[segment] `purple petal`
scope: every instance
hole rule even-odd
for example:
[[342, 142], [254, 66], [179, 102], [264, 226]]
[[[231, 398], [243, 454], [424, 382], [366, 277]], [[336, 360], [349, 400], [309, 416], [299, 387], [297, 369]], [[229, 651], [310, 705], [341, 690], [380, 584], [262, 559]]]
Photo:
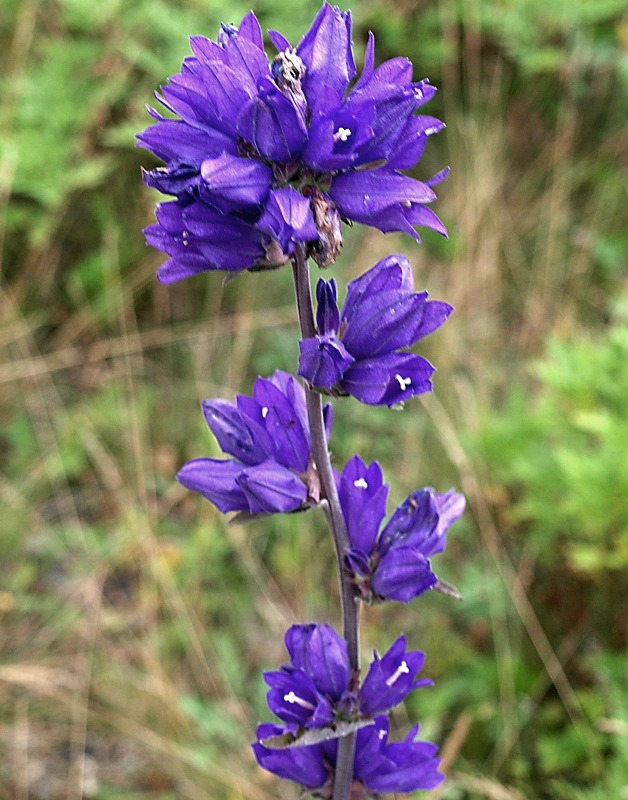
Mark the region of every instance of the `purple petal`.
[[318, 234], [311, 211], [309, 200], [291, 187], [272, 190], [263, 213], [256, 226], [277, 241], [285, 254], [293, 253], [295, 243], [318, 240]]
[[253, 11], [249, 11], [242, 20], [238, 29], [238, 38], [243, 38], [251, 42], [259, 49], [263, 51], [263, 38], [260, 24]]
[[355, 73], [351, 47], [351, 18], [349, 12], [342, 12], [325, 2], [308, 30], [297, 47], [297, 53], [308, 68], [303, 80], [303, 89], [309, 104], [315, 114], [323, 112], [340, 101], [349, 82]]
[[199, 168], [204, 158], [217, 155], [224, 151], [237, 153], [237, 144], [234, 138], [222, 131], [211, 128], [197, 128], [179, 120], [169, 120], [163, 119], [137, 135], [138, 145], [152, 152], [159, 158], [166, 162], [174, 160], [178, 163], [188, 164]]
[[290, 43], [284, 35], [277, 31], [270, 28], [267, 32], [270, 39], [273, 44], [278, 52], [282, 52], [286, 50], [291, 49]]
[[269, 79], [258, 88], [258, 96], [252, 98], [240, 106], [236, 112], [238, 133], [255, 147], [258, 153], [274, 162], [286, 163], [299, 153], [306, 141], [307, 135], [301, 115], [291, 100], [282, 93]]
[[416, 342], [433, 332], [444, 324], [454, 310], [450, 304], [440, 301], [428, 301], [424, 304], [422, 317], [413, 334], [413, 341]]
[[432, 202], [435, 198], [434, 192], [425, 184], [408, 177], [389, 172], [382, 168], [372, 170], [352, 171], [334, 177], [329, 193], [343, 215], [356, 221], [365, 223], [381, 229], [378, 216], [384, 210], [391, 207], [399, 208], [412, 202], [425, 203]]
[[419, 115], [410, 117], [405, 123], [405, 127], [399, 138], [394, 151], [389, 155], [387, 163], [388, 168], [397, 170], [410, 169], [415, 166], [423, 154], [428, 138], [445, 128], [445, 123], [432, 116]]
[[306, 434], [309, 442], [309, 425], [305, 392], [300, 382], [292, 375], [277, 369], [268, 380], [280, 390], [294, 409], [303, 430]]
[[414, 288], [414, 282], [411, 265], [405, 256], [396, 254], [388, 256], [378, 262], [366, 272], [348, 284], [346, 298], [341, 311], [341, 318], [346, 326], [350, 323], [353, 317], [358, 311], [363, 300], [371, 295], [386, 291], [398, 290], [408, 292], [412, 292]]
[[[267, 457], [273, 458], [275, 450], [273, 440], [266, 427], [265, 414], [263, 411], [264, 406], [251, 397], [244, 395], [236, 395], [236, 407], [244, 423], [250, 431], [254, 442], [257, 448], [264, 451]], [[258, 378], [254, 386], [254, 393], [258, 383], [265, 379]]]
[[350, 394], [365, 404], [390, 406], [403, 402], [415, 395], [431, 391], [432, 387], [430, 378], [435, 370], [427, 360], [414, 354], [402, 353], [398, 354], [394, 353], [356, 362], [345, 374], [341, 385]]
[[413, 84], [412, 88], [414, 93], [415, 99], [417, 103], [417, 108], [427, 103], [433, 98], [437, 91], [437, 89], [429, 83], [429, 79], [423, 79], [423, 80]]
[[395, 768], [395, 762], [385, 757], [386, 744], [389, 732], [388, 717], [379, 714], [375, 719], [375, 725], [358, 731], [356, 739], [356, 749], [354, 763], [354, 778], [360, 780], [366, 784], [372, 774], [385, 774]]
[[436, 757], [437, 747], [431, 743], [412, 741], [419, 729], [415, 725], [403, 742], [388, 744], [384, 750], [385, 756], [393, 765], [392, 769], [382, 767], [371, 773], [364, 782], [368, 789], [378, 793], [411, 792], [417, 790], [433, 789], [442, 783], [444, 776], [438, 770], [441, 761]]
[[337, 333], [340, 320], [339, 310], [337, 304], [337, 287], [334, 278], [328, 282], [322, 279], [318, 280], [316, 288], [317, 309], [316, 320], [319, 334]]
[[223, 452], [233, 456], [244, 464], [258, 464], [266, 458], [265, 453], [255, 443], [248, 429], [234, 404], [223, 399], [214, 399], [202, 401], [202, 410], [206, 421], [210, 429], [216, 438]]
[[249, 506], [246, 496], [236, 481], [242, 470], [242, 466], [233, 460], [221, 460], [206, 458], [200, 458], [187, 462], [177, 474], [177, 480], [185, 487], [200, 494], [210, 501], [223, 513], [248, 510]]
[[261, 408], [261, 414], [268, 436], [263, 438], [266, 444], [270, 441], [272, 448], [269, 454], [277, 461], [286, 467], [302, 473], [306, 471], [310, 454], [308, 430], [303, 428], [296, 409], [283, 392], [270, 381], [258, 378], [254, 387], [253, 397]]
[[226, 48], [226, 62], [233, 72], [239, 76], [240, 84], [250, 97], [257, 93], [259, 83], [270, 77], [270, 67], [264, 50], [242, 36], [238, 35], [230, 39]]
[[307, 498], [307, 490], [305, 485], [294, 473], [272, 460], [268, 460], [256, 466], [244, 468], [237, 477], [237, 483], [243, 491], [248, 502], [248, 509], [251, 514], [264, 513], [283, 513], [296, 510], [303, 506]]
[[[376, 69], [368, 74], [365, 79], [362, 75], [349, 96], [348, 102], [361, 101], [365, 98], [372, 99], [383, 99], [400, 88], [408, 87], [412, 79], [412, 64], [406, 57], [397, 57], [384, 62]], [[366, 71], [366, 58], [365, 60], [365, 73]]]
[[313, 680], [318, 690], [332, 700], [338, 701], [348, 688], [351, 674], [347, 651], [347, 643], [329, 625], [294, 625], [289, 628], [285, 637], [285, 643], [293, 665], [307, 673]]
[[353, 92], [357, 92], [363, 88], [373, 73], [374, 63], [374, 56], [375, 38], [373, 33], [369, 30], [362, 71], [353, 88]]
[[[324, 759], [323, 749], [320, 745], [316, 745], [287, 749], [269, 749], [259, 742], [255, 742], [252, 746], [256, 758], [260, 766], [279, 777], [293, 781], [302, 786], [316, 788], [323, 786], [330, 776]], [[285, 729], [280, 726], [268, 724], [258, 726], [257, 737], [262, 740], [284, 733]]]
[[371, 584], [374, 591], [380, 598], [407, 603], [415, 597], [428, 591], [436, 585], [437, 579], [431, 569], [429, 560], [413, 548], [405, 547], [397, 547], [389, 550], [375, 570]]
[[[302, 156], [305, 164], [317, 171], [326, 171], [345, 170], [358, 161], [363, 148], [374, 138], [373, 126], [377, 118], [374, 101], [368, 100], [352, 109], [341, 106], [328, 116], [322, 116], [310, 126], [307, 145]], [[361, 159], [361, 164], [366, 159]]]
[[[411, 94], [401, 91], [378, 101], [375, 107], [374, 118], [372, 124], [372, 136], [359, 150], [359, 156], [355, 164], [365, 164], [388, 158], [402, 140], [408, 120], [415, 108], [415, 101]], [[374, 101], [368, 100], [369, 105]]]
[[463, 513], [465, 506], [465, 498], [453, 490], [439, 495], [431, 487], [417, 491], [411, 495], [396, 509], [383, 530], [379, 543], [379, 550], [383, 554], [390, 548], [401, 546], [414, 548], [426, 557], [442, 552], [445, 547], [447, 530]]
[[390, 548], [401, 547], [412, 547], [427, 557], [435, 538], [438, 526], [438, 507], [434, 492], [429, 489], [421, 489], [409, 496], [394, 512], [387, 523], [383, 531], [378, 544], [379, 551], [383, 556]]
[[244, 211], [261, 205], [268, 196], [273, 179], [272, 169], [259, 162], [249, 159], [244, 159], [223, 153], [217, 157], [207, 158], [202, 162], [200, 169], [202, 180], [199, 189], [201, 198], [214, 206], [224, 213]]
[[436, 494], [436, 500], [438, 508], [438, 523], [433, 542], [429, 545], [426, 543], [423, 550], [424, 554], [428, 557], [443, 551], [446, 544], [446, 536], [449, 528], [463, 513], [465, 509], [466, 503], [464, 496], [451, 489], [447, 493]]
[[199, 202], [195, 202], [185, 205], [177, 202], [159, 203], [156, 213], [158, 222], [145, 230], [147, 243], [171, 256], [171, 261], [166, 263], [158, 273], [159, 279], [166, 283], [203, 271], [212, 270], [240, 271], [251, 267], [264, 256], [261, 234], [255, 227], [239, 219], [225, 215]]
[[342, 379], [346, 370], [354, 363], [354, 359], [348, 352], [341, 342], [332, 334], [324, 336], [318, 336], [308, 339], [299, 341], [300, 353], [298, 371], [298, 375], [304, 378], [314, 387], [330, 390]]
[[381, 659], [374, 652], [374, 659], [360, 688], [361, 712], [370, 715], [390, 709], [404, 701], [406, 697], [413, 689], [417, 688], [417, 682], [413, 679], [422, 667], [425, 659], [424, 653], [417, 651], [406, 651], [406, 641], [404, 636], [400, 636]]
[[386, 512], [386, 504], [389, 487], [383, 483], [383, 477], [380, 465], [376, 461], [367, 466], [358, 455], [354, 455], [347, 463], [342, 473], [339, 489], [339, 497], [351, 545], [366, 554], [371, 554], [375, 545], [380, 526]]
[[358, 549], [350, 549], [345, 551], [344, 558], [344, 562], [347, 569], [356, 577], [360, 579], [370, 579], [371, 566], [368, 554]]
[[410, 294], [398, 291], [373, 293], [364, 299], [348, 324], [342, 338], [343, 343], [349, 352], [357, 359], [369, 358], [390, 353], [398, 349], [412, 346], [416, 342], [415, 333], [419, 326], [423, 317], [427, 293], [418, 293]]
[[319, 694], [311, 678], [303, 670], [289, 668], [285, 668], [280, 671], [264, 673], [264, 679], [271, 688], [267, 695], [267, 702], [270, 710], [284, 722], [293, 723], [305, 728], [324, 727], [330, 724], [334, 718], [333, 708], [327, 700]]
[[[413, 226], [427, 227], [447, 238], [447, 230], [443, 223], [433, 211], [420, 203], [409, 203], [405, 205], [401, 204], [384, 210], [380, 216], [378, 228], [384, 232], [400, 231], [407, 234], [421, 242], [420, 236], [414, 230]], [[432, 185], [426, 181], [425, 185]]]

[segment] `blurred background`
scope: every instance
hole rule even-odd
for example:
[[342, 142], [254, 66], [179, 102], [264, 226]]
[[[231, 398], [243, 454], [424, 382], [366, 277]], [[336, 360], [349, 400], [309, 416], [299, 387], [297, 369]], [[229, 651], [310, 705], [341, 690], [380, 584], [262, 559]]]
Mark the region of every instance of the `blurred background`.
[[[163, 257], [145, 246], [140, 229], [151, 223], [157, 195], [141, 184], [140, 166], [155, 167], [153, 156], [134, 148], [134, 133], [150, 124], [144, 105], [188, 53], [187, 34], [216, 35], [220, 20], [238, 22], [250, 4], [202, 0], [2, 0], [0, 7], [0, 464], [0, 799], [270, 800], [296, 798], [299, 790], [258, 770], [249, 747], [257, 721], [270, 719], [261, 672], [285, 662], [282, 634], [293, 621], [339, 621], [332, 550], [321, 514], [313, 513], [230, 527], [210, 504], [176, 484], [174, 474], [188, 458], [220, 454], [199, 413], [200, 399], [248, 392], [255, 376], [296, 367], [296, 321], [289, 270], [240, 277], [223, 289], [221, 274], [207, 274], [168, 288], [153, 276]], [[462, 603], [432, 593], [412, 603], [365, 610], [362, 649], [386, 649], [400, 630], [428, 656], [425, 671], [436, 687], [415, 693], [394, 720], [399, 732], [420, 719], [424, 736], [441, 744], [448, 780], [433, 800], [628, 799], [628, 694], [624, 660], [628, 550], [628, 214], [628, 5], [624, 0], [361, 0], [353, 5], [355, 47], [360, 63], [368, 30], [376, 32], [378, 62], [401, 53], [413, 59], [416, 80], [427, 76], [441, 89], [426, 111], [447, 121], [413, 175], [425, 179], [448, 163], [453, 168], [435, 207], [451, 231], [447, 242], [428, 230], [420, 247], [408, 238], [352, 228], [333, 272], [341, 287], [390, 251], [410, 256], [418, 287], [455, 304], [456, 314], [420, 348], [437, 366], [434, 394], [398, 413], [338, 400], [332, 448], [337, 465], [356, 453], [382, 462], [391, 488], [390, 509], [418, 486], [458, 487], [469, 503], [435, 568], [465, 595]], [[296, 43], [318, 8], [318, 0], [262, 0], [252, 4], [264, 28], [277, 27]]]

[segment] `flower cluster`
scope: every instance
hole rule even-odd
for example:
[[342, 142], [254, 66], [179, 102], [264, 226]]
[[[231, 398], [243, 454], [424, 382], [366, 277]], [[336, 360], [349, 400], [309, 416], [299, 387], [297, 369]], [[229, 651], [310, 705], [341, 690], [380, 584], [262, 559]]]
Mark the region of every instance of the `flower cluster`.
[[453, 310], [449, 304], [439, 301], [429, 301], [427, 292], [415, 293], [411, 265], [403, 255], [392, 255], [383, 259], [358, 278], [348, 284], [346, 298], [341, 310], [337, 307], [336, 282], [320, 279], [316, 285], [318, 335], [300, 341], [299, 375], [315, 387], [338, 394], [349, 394], [364, 403], [391, 406], [402, 402], [412, 396], [431, 391], [431, 376], [435, 370], [427, 360], [415, 354], [402, 351], [440, 327]]
[[[294, 511], [319, 502], [319, 488], [317, 478], [311, 463], [311, 441], [303, 386], [292, 376], [277, 370], [270, 379], [258, 378], [254, 384], [253, 397], [238, 395], [235, 403], [220, 399], [205, 400], [201, 405], [205, 419], [223, 451], [234, 458], [228, 459], [199, 458], [187, 462], [176, 477], [187, 488], [199, 493], [212, 502], [223, 513], [238, 511], [253, 515]], [[331, 430], [332, 407], [326, 404], [324, 412], [328, 438]]]
[[[413, 689], [432, 683], [427, 679], [414, 680], [423, 663], [424, 653], [406, 650], [406, 639], [401, 635], [381, 659], [376, 653], [362, 684], [358, 687], [349, 665], [346, 642], [328, 625], [292, 625], [284, 638], [292, 662], [279, 671], [266, 673], [265, 680], [271, 688], [267, 696], [269, 707], [285, 724], [263, 724], [258, 727], [258, 740], [253, 747], [259, 763], [271, 772], [294, 781], [309, 789], [322, 789], [333, 784], [338, 740], [331, 726], [341, 720], [355, 721], [366, 717], [365, 726], [358, 730], [352, 779], [358, 786], [378, 793], [432, 788], [441, 782], [435, 745], [414, 741], [419, 727], [413, 728], [402, 743], [388, 744], [388, 720], [381, 713], [401, 703]], [[296, 735], [306, 729], [330, 728], [317, 744], [300, 744], [297, 737], [294, 747], [274, 746], [289, 733]]]
[[435, 89], [427, 80], [413, 81], [410, 61], [396, 57], [374, 68], [374, 37], [369, 34], [364, 69], [357, 80], [352, 48], [350, 13], [325, 3], [295, 49], [279, 32], [268, 32], [278, 53], [270, 63], [265, 53], [260, 25], [251, 11], [238, 27], [223, 25], [216, 42], [196, 35], [190, 38], [192, 53], [158, 96], [160, 103], [176, 117], [172, 120], [149, 108], [156, 122], [138, 136], [139, 144], [163, 161], [165, 165], [144, 173], [145, 183], [177, 199], [159, 205], [156, 224], [146, 229], [147, 242], [170, 257], [157, 274], [166, 284], [208, 269], [233, 271], [278, 266], [289, 260], [298, 244], [307, 244], [307, 252], [322, 267], [334, 262], [342, 244], [340, 219], [358, 221], [383, 231], [403, 231], [419, 239], [414, 226], [426, 226], [446, 235], [444, 225], [427, 206], [436, 198], [432, 187], [446, 176], [446, 170], [424, 183], [403, 174], [420, 160], [428, 137], [445, 127], [437, 118], [414, 113], [434, 96]]
[[293, 625], [286, 633], [285, 644], [291, 659], [290, 665], [283, 666], [280, 671], [264, 673], [265, 682], [271, 687], [267, 695], [268, 707], [286, 724], [284, 730], [295, 734], [301, 728], [318, 728], [328, 726], [339, 720], [354, 720], [388, 710], [402, 702], [411, 691], [422, 686], [430, 685], [431, 681], [423, 679], [416, 681], [415, 677], [424, 663], [424, 653], [417, 651], [406, 651], [406, 637], [400, 636], [383, 657], [374, 654], [374, 659], [364, 680], [359, 688], [355, 686], [347, 651], [347, 643], [329, 625]]
[[384, 483], [380, 465], [376, 461], [367, 466], [357, 454], [348, 462], [339, 479], [339, 496], [351, 546], [345, 555], [345, 566], [351, 572], [362, 599], [367, 602], [391, 600], [405, 603], [440, 584], [431, 567], [430, 557], [444, 551], [448, 529], [464, 513], [465, 498], [453, 490], [440, 494], [429, 488], [420, 489], [408, 497], [393, 513], [384, 527], [380, 530], [385, 514], [389, 487]]

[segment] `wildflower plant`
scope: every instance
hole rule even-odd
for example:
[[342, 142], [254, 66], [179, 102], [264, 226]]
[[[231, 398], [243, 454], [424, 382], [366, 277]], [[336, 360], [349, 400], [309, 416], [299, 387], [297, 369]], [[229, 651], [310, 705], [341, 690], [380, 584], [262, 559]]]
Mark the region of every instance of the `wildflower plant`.
[[198, 458], [182, 466], [177, 480], [213, 503], [223, 513], [235, 512], [243, 518], [321, 508], [327, 517], [337, 559], [342, 607], [343, 635], [327, 624], [294, 624], [284, 636], [290, 663], [265, 674], [268, 705], [280, 722], [260, 724], [253, 749], [259, 765], [316, 797], [350, 800], [434, 788], [442, 781], [435, 745], [417, 740], [418, 725], [400, 742], [390, 742], [388, 713], [415, 690], [432, 682], [418, 676], [426, 656], [408, 648], [405, 636], [399, 636], [381, 657], [377, 653], [361, 678], [358, 640], [360, 603], [407, 602], [433, 589], [455, 593], [433, 573], [430, 558], [444, 549], [448, 529], [464, 511], [464, 498], [453, 490], [442, 493], [426, 487], [411, 494], [384, 523], [388, 493], [380, 465], [353, 456], [340, 473], [331, 467], [332, 405], [322, 397], [350, 396], [368, 405], [399, 406], [415, 395], [431, 391], [432, 364], [409, 349], [448, 320], [452, 307], [415, 290], [410, 262], [401, 255], [389, 255], [349, 283], [340, 308], [336, 280], [318, 280], [314, 311], [310, 287], [309, 258], [322, 268], [332, 266], [342, 249], [342, 223], [355, 222], [419, 238], [415, 227], [425, 226], [446, 235], [444, 226], [429, 206], [435, 199], [433, 187], [448, 174], [446, 169], [425, 182], [403, 174], [420, 160], [428, 138], [445, 127], [438, 119], [417, 112], [436, 92], [427, 80], [413, 81], [411, 62], [397, 57], [375, 67], [373, 34], [369, 34], [364, 66], [358, 77], [351, 43], [351, 14], [325, 3], [299, 43], [293, 47], [278, 31], [267, 33], [277, 53], [269, 62], [259, 22], [251, 11], [238, 26], [223, 24], [215, 42], [197, 35], [190, 38], [192, 54], [156, 97], [171, 117], [148, 108], [155, 122], [138, 136], [139, 144], [159, 157], [165, 165], [144, 173], [144, 182], [174, 199], [158, 204], [155, 223], [145, 230], [147, 242], [169, 256], [157, 274], [167, 284], [206, 271], [238, 272], [292, 266], [300, 329], [298, 377], [279, 371], [255, 382], [251, 396], [203, 401], [202, 412], [226, 458]]

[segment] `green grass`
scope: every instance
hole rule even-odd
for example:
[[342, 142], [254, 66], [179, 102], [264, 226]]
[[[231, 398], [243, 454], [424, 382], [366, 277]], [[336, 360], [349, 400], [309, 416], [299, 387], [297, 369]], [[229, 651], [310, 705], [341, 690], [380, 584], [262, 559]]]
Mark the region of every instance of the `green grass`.
[[[187, 33], [214, 33], [224, 10], [222, 2], [8, 1], [0, 8], [0, 416], [0, 506], [0, 799], [114, 798], [256, 800], [298, 796], [256, 767], [248, 744], [259, 720], [268, 719], [261, 671], [284, 662], [282, 634], [292, 621], [339, 621], [333, 557], [322, 516], [315, 512], [230, 527], [212, 507], [174, 482], [173, 475], [186, 458], [219, 453], [199, 414], [200, 399], [248, 391], [255, 375], [295, 367], [296, 323], [288, 271], [242, 276], [223, 290], [219, 274], [164, 288], [153, 277], [162, 257], [144, 247], [140, 229], [151, 222], [156, 196], [141, 186], [139, 168], [152, 158], [133, 148], [133, 133], [148, 124], [144, 104], [186, 53]], [[341, 285], [395, 249], [411, 256], [418, 286], [456, 305], [456, 315], [420, 349], [438, 366], [434, 394], [399, 413], [338, 401], [332, 449], [338, 466], [355, 452], [383, 463], [394, 504], [422, 484], [463, 489], [470, 503], [436, 569], [465, 595], [462, 604], [432, 594], [410, 605], [365, 610], [362, 649], [386, 648], [399, 630], [427, 653], [426, 672], [437, 684], [416, 694], [394, 718], [399, 728], [420, 719], [425, 736], [441, 744], [449, 780], [431, 796], [445, 800], [593, 799], [627, 797], [626, 680], [621, 657], [621, 576], [600, 541], [626, 542], [625, 519], [609, 512], [622, 484], [613, 470], [622, 436], [623, 337], [627, 238], [620, 210], [625, 188], [626, 16], [620, 2], [578, 3], [573, 14], [555, 14], [535, 0], [382, 4], [369, 0], [356, 6], [356, 45], [361, 49], [369, 26], [378, 34], [378, 58], [404, 53], [441, 88], [432, 110], [449, 124], [416, 174], [425, 177], [451, 162], [452, 175], [439, 191], [438, 209], [451, 230], [448, 242], [427, 233], [422, 249], [402, 237], [350, 230], [334, 275]], [[278, 27], [296, 40], [319, 3], [294, 3], [287, 19], [278, 0], [258, 6], [265, 27]], [[239, 3], [228, 11], [236, 19], [248, 6]]]

